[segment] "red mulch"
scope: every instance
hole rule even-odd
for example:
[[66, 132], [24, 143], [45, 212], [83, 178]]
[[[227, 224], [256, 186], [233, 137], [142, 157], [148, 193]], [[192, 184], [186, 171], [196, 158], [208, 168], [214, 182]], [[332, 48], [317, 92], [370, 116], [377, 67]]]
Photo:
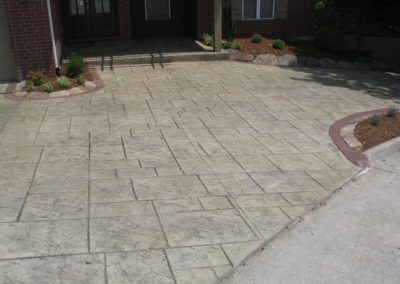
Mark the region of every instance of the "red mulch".
[[291, 55], [320, 58], [327, 57], [334, 59], [342, 59], [337, 56], [327, 52], [322, 51], [315, 47], [312, 43], [300, 40], [299, 39], [295, 46], [287, 43], [283, 49], [284, 50], [275, 49], [271, 46], [274, 39], [268, 38], [264, 38], [261, 43], [252, 43], [250, 38], [238, 38], [233, 41], [240, 43], [240, 51], [251, 54], [255, 56], [262, 54], [273, 54], [277, 56], [287, 55]]
[[[45, 80], [45, 83], [49, 82], [53, 83], [54, 88], [53, 92], [59, 91], [65, 89], [60, 88], [56, 83], [57, 77], [53, 76], [46, 76], [44, 80]], [[84, 71], [82, 74], [84, 77], [86, 81], [92, 81], [94, 80], [92, 74], [89, 69], [88, 67], [85, 67]], [[68, 89], [74, 88], [75, 87], [79, 87], [79, 86], [76, 82], [76, 80], [68, 77], [64, 77], [67, 78], [70, 83], [70, 87]], [[43, 86], [35, 86], [35, 91], [40, 92], [44, 92]], [[61, 65], [61, 73], [63, 74], [67, 73], [65, 72], [66, 68], [65, 65]], [[32, 80], [27, 79], [26, 84], [28, 86], [32, 84]]]
[[365, 120], [358, 123], [354, 131], [354, 133], [358, 140], [362, 143], [363, 147], [362, 151], [368, 150], [368, 149], [392, 139], [400, 136], [400, 113], [395, 117], [388, 117], [385, 115], [381, 115], [381, 122], [379, 126], [375, 126], [371, 124], [371, 117]]

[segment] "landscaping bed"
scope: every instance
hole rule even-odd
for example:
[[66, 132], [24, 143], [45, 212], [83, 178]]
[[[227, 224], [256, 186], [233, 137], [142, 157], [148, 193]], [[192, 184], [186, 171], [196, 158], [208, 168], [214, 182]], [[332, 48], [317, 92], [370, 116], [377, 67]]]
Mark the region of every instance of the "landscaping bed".
[[[360, 141], [363, 147], [361, 151], [365, 151], [373, 147], [400, 136], [400, 115], [389, 116], [388, 114], [379, 114], [359, 122], [356, 126], [354, 130], [354, 134], [356, 138]], [[375, 124], [379, 121], [378, 125]]]

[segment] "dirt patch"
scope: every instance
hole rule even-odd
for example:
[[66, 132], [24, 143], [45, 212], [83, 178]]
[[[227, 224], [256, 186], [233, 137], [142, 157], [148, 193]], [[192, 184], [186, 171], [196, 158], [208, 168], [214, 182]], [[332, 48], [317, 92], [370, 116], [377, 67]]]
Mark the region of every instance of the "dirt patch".
[[296, 44], [294, 45], [286, 43], [285, 47], [281, 50], [272, 48], [272, 44], [275, 39], [268, 38], [264, 38], [261, 43], [252, 43], [250, 38], [238, 38], [233, 41], [240, 43], [240, 49], [242, 52], [251, 54], [255, 56], [262, 54], [273, 54], [277, 56], [288, 55], [292, 55], [308, 57], [323, 58], [327, 57], [336, 60], [352, 60], [355, 58], [349, 54], [344, 54], [338, 55], [323, 51], [315, 47], [311, 42], [307, 42], [302, 40], [297, 40]]
[[385, 115], [380, 115], [381, 119], [381, 122], [379, 126], [372, 125], [371, 120], [373, 118], [369, 118], [358, 123], [354, 131], [354, 133], [357, 138], [363, 145], [362, 151], [367, 150], [375, 146], [383, 143], [392, 139], [400, 136], [400, 113], [395, 117], [388, 117]]

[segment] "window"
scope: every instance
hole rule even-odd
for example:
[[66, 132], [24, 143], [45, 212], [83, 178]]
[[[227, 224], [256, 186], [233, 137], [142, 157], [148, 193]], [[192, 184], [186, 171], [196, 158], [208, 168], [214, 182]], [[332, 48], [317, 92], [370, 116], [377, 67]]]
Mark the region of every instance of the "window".
[[150, 21], [157, 20], [168, 20], [171, 18], [170, 9], [170, 0], [145, 0], [145, 10], [146, 20]]
[[84, 0], [70, 0], [69, 2], [70, 14], [73, 15], [84, 15], [85, 13], [85, 5]]
[[95, 3], [95, 7], [96, 13], [100, 14], [103, 13], [109, 13], [111, 12], [110, 1], [111, 0], [96, 0]]
[[242, 18], [246, 20], [270, 19], [274, 18], [275, 2], [275, 0], [242, 0]]

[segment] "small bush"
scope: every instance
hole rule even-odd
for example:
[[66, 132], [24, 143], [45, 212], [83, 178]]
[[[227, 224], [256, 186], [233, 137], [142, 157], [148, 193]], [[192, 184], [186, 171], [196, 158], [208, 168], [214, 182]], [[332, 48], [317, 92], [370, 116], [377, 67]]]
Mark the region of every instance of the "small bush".
[[254, 34], [251, 38], [251, 42], [254, 43], [261, 43], [263, 39], [263, 38], [262, 36], [258, 34]]
[[341, 52], [343, 50], [344, 38], [343, 33], [339, 30], [333, 27], [323, 27], [318, 30], [315, 34], [314, 41], [314, 45], [319, 48], [330, 52], [337, 53]]
[[26, 90], [28, 93], [35, 91], [36, 91], [36, 87], [32, 84], [28, 84], [30, 85], [27, 85]]
[[223, 48], [226, 49], [231, 49], [233, 44], [232, 41], [227, 41], [223, 43]]
[[241, 46], [239, 42], [234, 42], [232, 48], [238, 50], [242, 49], [241, 48]]
[[205, 45], [209, 46], [213, 46], [214, 41], [213, 36], [208, 34], [209, 33], [206, 33], [202, 35], [202, 40]]
[[398, 112], [397, 108], [393, 107], [390, 107], [387, 111], [387, 117], [391, 117], [392, 118], [396, 117]]
[[57, 78], [56, 82], [59, 87], [63, 89], [67, 89], [70, 85], [70, 83], [68, 79], [64, 77], [59, 77], [61, 78]]
[[280, 39], [277, 39], [273, 41], [272, 46], [274, 49], [278, 49], [281, 50], [285, 47], [285, 43], [284, 41]]
[[85, 80], [84, 76], [80, 75], [80, 76], [76, 78], [76, 82], [79, 86], [84, 85], [86, 80]]
[[381, 117], [378, 115], [374, 115], [371, 119], [371, 124], [375, 126], [379, 126], [381, 122]]
[[43, 85], [43, 90], [48, 93], [51, 93], [54, 89], [54, 85], [50, 82], [48, 82]]
[[84, 60], [83, 57], [75, 53], [73, 53], [67, 58], [68, 62], [66, 64], [66, 74], [68, 77], [75, 78], [82, 74], [84, 70], [85, 66]]
[[45, 80], [45, 76], [43, 71], [37, 71], [33, 72], [29, 72], [28, 77], [29, 78], [32, 80], [33, 85], [38, 86], [42, 85], [43, 84]]

